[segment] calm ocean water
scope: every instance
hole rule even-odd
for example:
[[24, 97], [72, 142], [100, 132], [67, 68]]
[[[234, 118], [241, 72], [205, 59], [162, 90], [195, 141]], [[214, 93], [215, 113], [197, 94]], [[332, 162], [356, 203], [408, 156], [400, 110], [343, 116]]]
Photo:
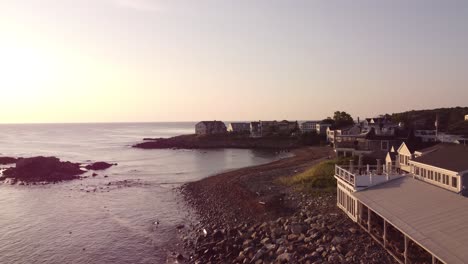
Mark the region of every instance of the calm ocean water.
[[120, 164], [102, 172], [98, 176], [64, 183], [41, 186], [20, 186], [0, 185], [0, 263], [165, 263], [168, 253], [177, 249], [177, 225], [186, 224], [190, 211], [174, 188], [184, 183], [200, 179], [225, 170], [269, 162], [281, 157], [273, 153], [259, 151], [226, 149], [212, 150], [146, 150], [134, 149], [130, 146], [145, 137], [165, 137], [193, 133], [193, 123], [114, 123], [110, 124], [66, 124], [0, 125], [0, 155], [29, 157], [39, 155], [54, 156], [75, 162], [98, 161], [114, 162]]

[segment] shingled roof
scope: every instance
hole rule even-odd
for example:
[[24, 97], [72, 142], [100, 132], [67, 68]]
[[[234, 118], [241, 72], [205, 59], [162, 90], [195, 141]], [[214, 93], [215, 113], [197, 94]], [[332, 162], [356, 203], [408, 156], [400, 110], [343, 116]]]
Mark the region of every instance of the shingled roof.
[[462, 172], [468, 170], [468, 146], [453, 144], [439, 144], [437, 149], [426, 154], [420, 157], [413, 159], [413, 161], [430, 165], [436, 167], [445, 169], [456, 172]]

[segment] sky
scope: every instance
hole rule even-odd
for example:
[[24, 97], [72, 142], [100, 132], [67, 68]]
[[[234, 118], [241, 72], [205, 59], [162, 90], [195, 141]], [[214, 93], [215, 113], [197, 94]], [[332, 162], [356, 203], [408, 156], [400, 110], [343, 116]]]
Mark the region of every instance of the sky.
[[415, 109], [468, 106], [468, 1], [394, 0], [390, 1], [278, 0], [189, 0], [0, 0], [0, 123], [197, 121], [202, 120], [267, 120], [271, 119], [314, 120], [332, 116], [335, 110], [347, 111], [355, 118]]

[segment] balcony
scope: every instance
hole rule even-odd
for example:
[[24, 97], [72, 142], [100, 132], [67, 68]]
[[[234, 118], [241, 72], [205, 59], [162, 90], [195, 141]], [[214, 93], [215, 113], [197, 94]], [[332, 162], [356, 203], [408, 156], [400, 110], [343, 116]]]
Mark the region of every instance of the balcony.
[[398, 172], [394, 165], [390, 166], [380, 165], [382, 166], [362, 166], [360, 169], [359, 166], [341, 166], [335, 165], [335, 177], [338, 179], [343, 181], [352, 187], [355, 191], [359, 191], [363, 189], [395, 179], [405, 176], [406, 174]]

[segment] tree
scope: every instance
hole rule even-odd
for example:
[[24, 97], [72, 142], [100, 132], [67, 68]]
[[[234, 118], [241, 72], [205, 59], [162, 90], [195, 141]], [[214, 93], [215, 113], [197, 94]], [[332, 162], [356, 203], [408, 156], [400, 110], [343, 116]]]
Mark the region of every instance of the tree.
[[354, 121], [350, 114], [349, 114], [344, 111], [337, 111], [334, 113], [333, 120], [335, 121], [335, 125], [337, 128], [346, 126], [353, 125], [354, 123]]

